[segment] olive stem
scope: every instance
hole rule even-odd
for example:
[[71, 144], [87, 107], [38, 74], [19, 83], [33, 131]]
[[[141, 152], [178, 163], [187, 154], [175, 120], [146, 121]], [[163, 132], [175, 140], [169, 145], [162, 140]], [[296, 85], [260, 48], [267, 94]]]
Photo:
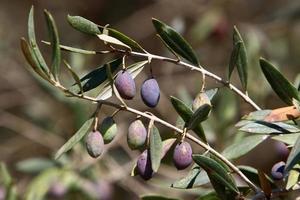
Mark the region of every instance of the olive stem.
[[233, 171], [240, 176], [251, 189], [257, 193], [262, 192], [262, 190], [249, 180], [238, 168], [222, 155], [207, 144], [201, 141], [192, 135], [184, 131], [184, 129], [181, 129], [163, 120], [151, 113], [147, 112], [143, 112], [135, 109], [128, 106], [120, 105], [119, 104], [104, 100], [99, 100], [95, 98], [87, 96], [74, 93], [70, 91], [63, 86], [57, 83], [57, 87], [66, 93], [70, 94], [71, 96], [90, 101], [92, 102], [109, 106], [135, 114], [139, 116], [141, 116], [150, 120], [153, 122], [156, 122], [161, 124], [183, 135], [185, 134], [185, 137], [197, 144], [221, 160]]

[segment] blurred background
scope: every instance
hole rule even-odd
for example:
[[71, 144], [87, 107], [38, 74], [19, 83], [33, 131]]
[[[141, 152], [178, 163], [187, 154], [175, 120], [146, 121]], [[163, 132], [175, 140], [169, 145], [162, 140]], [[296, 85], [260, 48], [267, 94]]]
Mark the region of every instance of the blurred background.
[[[170, 155], [164, 160], [159, 172], [152, 180], [145, 182], [138, 177], [131, 177], [130, 172], [139, 154], [129, 150], [126, 141], [127, 126], [136, 116], [121, 112], [116, 118], [119, 130], [117, 138], [110, 144], [106, 146], [106, 150], [100, 159], [94, 160], [89, 157], [82, 145], [78, 145], [70, 152], [58, 161], [53, 161], [53, 155], [58, 149], [80, 126], [92, 113], [95, 107], [84, 101], [67, 98], [53, 88], [35, 78], [26, 68], [27, 64], [20, 50], [19, 42], [21, 37], [27, 37], [27, 18], [31, 5], [35, 6], [36, 33], [39, 40], [47, 39], [47, 31], [43, 13], [44, 8], [49, 10], [55, 18], [62, 44], [89, 49], [101, 49], [100, 42], [94, 37], [90, 37], [74, 30], [67, 22], [67, 15], [80, 15], [100, 25], [107, 24], [135, 39], [150, 53], [173, 57], [156, 36], [150, 17], [157, 18], [172, 26], [188, 40], [199, 56], [200, 62], [206, 69], [225, 78], [232, 48], [232, 35], [233, 25], [237, 26], [246, 44], [249, 58], [249, 95], [263, 108], [276, 108], [284, 106], [283, 102], [273, 93], [263, 76], [258, 65], [258, 59], [261, 55], [276, 64], [287, 78], [298, 86], [300, 79], [300, 1], [296, 0], [203, 0], [191, 1], [169, 0], [105, 0], [97, 1], [93, 0], [79, 1], [69, 0], [61, 1], [39, 0], [34, 1], [0, 0], [0, 160], [6, 163], [14, 181], [20, 198], [32, 191], [46, 195], [45, 199], [139, 199], [140, 195], [152, 193], [191, 199], [197, 194], [209, 192], [207, 187], [185, 191], [170, 188], [171, 183], [187, 174], [188, 170], [178, 172], [171, 163]], [[159, 105], [153, 110], [148, 109], [142, 102], [139, 94], [129, 104], [140, 110], [153, 112], [158, 116], [174, 124], [177, 117], [169, 101], [169, 96], [173, 95], [190, 103], [199, 91], [201, 86], [201, 75], [172, 64], [155, 61], [152, 64], [154, 75], [158, 80], [161, 90], [161, 99]], [[220, 151], [238, 137], [234, 124], [245, 114], [254, 110], [226, 89], [221, 88], [213, 102], [214, 109], [212, 116], [204, 125], [206, 133], [212, 145]], [[287, 153], [284, 144], [266, 141], [237, 162], [261, 168], [267, 173], [275, 162], [286, 158]], [[112, 58], [104, 55], [89, 56], [71, 53], [62, 53], [64, 57], [81, 76]], [[136, 79], [138, 90], [143, 81], [150, 75], [147, 67]], [[50, 61], [51, 51], [47, 46], [39, 44], [45, 57]], [[69, 87], [72, 83], [72, 78], [63, 70], [63, 82]], [[173, 135], [171, 131], [158, 125], [163, 138]], [[105, 106], [101, 113], [101, 119], [113, 112], [111, 108]], [[217, 82], [208, 79], [208, 88], [222, 87]], [[234, 74], [233, 83], [240, 87], [238, 77]], [[0, 186], [0, 199], [4, 199], [4, 189]], [[203, 151], [198, 147], [194, 146], [195, 153]], [[131, 63], [138, 60], [133, 58], [127, 62]]]

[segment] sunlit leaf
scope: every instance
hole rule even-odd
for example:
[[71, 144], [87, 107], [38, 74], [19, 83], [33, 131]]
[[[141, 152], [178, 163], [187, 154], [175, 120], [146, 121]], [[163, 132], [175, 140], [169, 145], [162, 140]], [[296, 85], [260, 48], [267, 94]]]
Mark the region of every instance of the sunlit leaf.
[[161, 137], [157, 128], [153, 125], [150, 129], [150, 144], [149, 149], [150, 147], [150, 156], [151, 160], [152, 168], [154, 172], [157, 172], [160, 165], [162, 153], [162, 141]]
[[[171, 99], [170, 99], [173, 106], [176, 111], [185, 122], [188, 123], [191, 118], [193, 114], [193, 111], [183, 102], [175, 97], [171, 96]], [[205, 142], [207, 142], [206, 137], [204, 133], [204, 131], [201, 125], [202, 124], [198, 124], [193, 130], [198, 136], [201, 139]]]
[[115, 38], [105, 34], [98, 34], [97, 36], [98, 38], [106, 43], [112, 44], [124, 47], [131, 50], [131, 48], [127, 45], [119, 40]]
[[206, 94], [210, 100], [211, 102], [217, 93], [219, 89], [217, 88], [213, 88], [215, 89], [210, 89], [205, 91]]
[[193, 156], [193, 160], [202, 168], [207, 172], [210, 179], [212, 180], [212, 179], [218, 183], [223, 185], [234, 192], [238, 192], [238, 188], [236, 186], [232, 181], [232, 179], [230, 176], [227, 172], [227, 170], [222, 167], [219, 163], [212, 159], [202, 155], [194, 154]]
[[93, 35], [101, 34], [101, 33], [97, 25], [89, 20], [86, 19], [80, 16], [72, 16], [68, 15], [67, 19], [71, 26], [77, 30], [81, 32]]
[[5, 163], [1, 162], [0, 165], [0, 183], [4, 185], [5, 187], [9, 187], [12, 182], [12, 178], [9, 172]]
[[192, 168], [186, 176], [174, 182], [171, 186], [171, 187], [179, 189], [189, 189], [199, 187], [202, 185], [209, 183], [209, 179], [205, 171], [200, 168], [199, 166], [196, 166]]
[[73, 148], [73, 146], [77, 144], [86, 134], [90, 129], [91, 126], [94, 120], [95, 119], [92, 118], [88, 119], [74, 135], [59, 149], [55, 155], [55, 159], [57, 159], [63, 154]]
[[193, 49], [192, 48], [183, 37], [172, 28], [164, 23], [158, 20], [153, 18], [152, 21], [154, 26], [156, 30], [159, 35], [163, 40], [175, 53], [196, 65], [199, 66], [199, 62], [197, 57]]
[[286, 187], [287, 190], [291, 189], [292, 187], [298, 183], [300, 175], [300, 165], [298, 164], [294, 166], [293, 169], [290, 170], [289, 173], [287, 180]]
[[168, 152], [175, 143], [175, 141], [178, 139], [174, 138], [171, 138], [167, 139], [163, 141], [162, 142], [162, 151], [161, 158], [163, 158]]
[[271, 86], [275, 92], [285, 103], [289, 105], [293, 105], [292, 99], [295, 98], [296, 100], [300, 100], [299, 93], [295, 87], [275, 68], [272, 64], [263, 58], [260, 58], [260, 65], [263, 72], [266, 78]]
[[300, 136], [299, 136], [296, 141], [295, 144], [290, 153], [286, 163], [285, 170], [287, 172], [291, 170], [294, 166], [295, 165], [298, 163], [299, 163], [300, 157]]
[[294, 133], [292, 134], [283, 134], [270, 137], [272, 138], [272, 139], [280, 141], [289, 145], [294, 146], [296, 141], [297, 141], [297, 139], [300, 135], [300, 133]]
[[225, 149], [222, 153], [222, 155], [228, 159], [235, 159], [240, 157], [244, 155], [253, 149], [259, 144], [264, 141], [267, 137], [268, 136], [262, 135], [249, 135], [251, 136], [247, 136], [237, 142], [232, 144]]
[[259, 120], [264, 120], [266, 116], [268, 116], [271, 112], [273, 110], [258, 110], [260, 111], [255, 111], [248, 114], [242, 117], [243, 118], [241, 119], [254, 121]]
[[[264, 121], [271, 122], [278, 122], [292, 120], [296, 119], [300, 117], [300, 111], [294, 106], [287, 106], [289, 107], [284, 107], [272, 110], [264, 119]], [[295, 99], [293, 99], [293, 102], [295, 102]]]
[[188, 123], [187, 124], [188, 129], [193, 129], [199, 125], [202, 121], [206, 120], [210, 112], [211, 108], [212, 107], [208, 104], [203, 104], [205, 105], [200, 106], [193, 114], [190, 118]]
[[277, 122], [271, 123], [263, 121], [255, 121], [248, 123], [244, 126], [238, 129], [241, 131], [252, 133], [269, 134], [278, 134], [285, 133], [283, 134], [292, 133], [300, 132], [300, 129], [296, 126], [288, 124], [281, 122]]
[[48, 29], [50, 40], [52, 44], [52, 62], [51, 71], [56, 80], [58, 79], [59, 72], [61, 59], [61, 54], [60, 49], [59, 38], [57, 28], [54, 20], [51, 14], [46, 10], [44, 10], [45, 17], [47, 22]]

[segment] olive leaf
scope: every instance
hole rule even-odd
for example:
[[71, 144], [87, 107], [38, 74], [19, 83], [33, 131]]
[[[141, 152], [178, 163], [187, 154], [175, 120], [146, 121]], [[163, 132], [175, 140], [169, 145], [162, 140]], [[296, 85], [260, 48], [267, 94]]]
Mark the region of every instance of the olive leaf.
[[291, 134], [284, 134], [276, 135], [271, 137], [272, 139], [280, 141], [287, 144], [291, 146], [294, 146], [296, 141], [297, 141], [297, 139], [300, 135], [300, 133], [295, 133]]
[[149, 136], [150, 142], [150, 146], [149, 144], [150, 152], [150, 156], [152, 168], [154, 172], [157, 172], [160, 165], [162, 153], [163, 148], [162, 144], [162, 140], [159, 133], [158, 129], [154, 126], [154, 125], [150, 127], [150, 133], [147, 133], [151, 135]]
[[80, 81], [80, 79], [77, 74], [67, 62], [67, 61], [64, 60], [64, 63], [67, 69], [71, 74], [73, 78], [78, 86], [80, 90], [80, 93], [83, 93], [83, 89], [82, 85]]
[[152, 22], [158, 34], [165, 43], [171, 49], [177, 54], [182, 57], [194, 64], [198, 66], [199, 66], [199, 62], [197, 57], [194, 51], [188, 42], [178, 33], [172, 28], [164, 23], [158, 20], [159, 19], [152, 18]]
[[127, 45], [119, 40], [115, 38], [105, 34], [98, 34], [97, 36], [98, 38], [106, 43], [113, 44], [115, 45], [124, 47], [130, 50], [131, 50], [131, 47]]
[[43, 158], [30, 158], [21, 161], [16, 164], [16, 169], [21, 172], [30, 173], [38, 173], [48, 168], [54, 167], [56, 163], [51, 160]]
[[77, 30], [84, 33], [94, 35], [101, 34], [101, 33], [97, 25], [91, 21], [84, 18], [80, 16], [74, 16], [68, 15], [67, 19], [70, 25]]
[[264, 141], [267, 137], [268, 136], [262, 135], [249, 135], [251, 136], [247, 136], [238, 141], [239, 142], [234, 143], [226, 148], [222, 153], [222, 155], [228, 159], [235, 159], [240, 157], [244, 155], [253, 149], [259, 144]]
[[[79, 53], [83, 54], [92, 55], [96, 54], [98, 52], [91, 50], [87, 50], [73, 47], [64, 45], [59, 45], [60, 49], [66, 51], [75, 53]], [[47, 45], [52, 45], [51, 42], [45, 41], [43, 41], [41, 42]]]
[[260, 121], [256, 120], [258, 121], [253, 121], [246, 124], [240, 128], [238, 129], [241, 131], [247, 132], [249, 133], [268, 134], [283, 134], [300, 132], [300, 129], [296, 126], [281, 122], [276, 122], [272, 123], [263, 121]]
[[57, 151], [55, 155], [55, 159], [57, 159], [63, 154], [73, 148], [73, 146], [77, 144], [86, 134], [89, 131], [92, 124], [94, 120], [94, 118], [89, 118], [91, 119], [88, 119], [74, 135]]
[[28, 34], [29, 44], [32, 49], [33, 53], [35, 56], [39, 66], [46, 76], [49, 76], [49, 69], [38, 47], [36, 40], [35, 32], [34, 19], [34, 6], [32, 6], [29, 13], [28, 22]]
[[199, 125], [202, 121], [206, 120], [210, 112], [211, 108], [212, 107], [208, 104], [203, 104], [205, 105], [201, 105], [193, 114], [190, 118], [186, 126], [187, 126], [188, 129], [193, 129]]
[[196, 154], [195, 153], [192, 157], [196, 164], [197, 164], [206, 171], [211, 181], [213, 180], [214, 181], [226, 187], [232, 191], [238, 193], [238, 189], [234, 183], [233, 184], [232, 179], [229, 174], [228, 174], [226, 169], [221, 166], [218, 162], [208, 157], [202, 155]]
[[285, 103], [289, 105], [293, 105], [293, 98], [299, 101], [300, 99], [298, 90], [275, 68], [272, 64], [263, 58], [260, 58], [260, 65], [263, 72], [267, 80], [274, 91]]
[[[185, 123], [189, 123], [190, 120], [194, 112], [183, 102], [177, 98], [172, 96], [171, 97], [170, 99], [173, 106], [176, 111], [185, 122]], [[198, 136], [201, 139], [205, 142], [207, 142], [205, 134], [203, 129], [200, 123], [198, 125], [192, 129]]]
[[[252, 167], [243, 165], [238, 165], [240, 166], [237, 166], [240, 170], [248, 179], [254, 183], [254, 184], [259, 185], [260, 183], [258, 172], [258, 170]], [[268, 180], [272, 187], [275, 187], [276, 186], [273, 181], [270, 177], [266, 176], [267, 180]]]
[[44, 10], [44, 12], [47, 23], [49, 34], [52, 45], [52, 62], [51, 71], [55, 79], [58, 80], [59, 68], [60, 70], [61, 54], [60, 49], [59, 38], [57, 28], [54, 20], [51, 14], [46, 10]]
[[300, 167], [299, 163], [298, 165], [297, 163], [289, 172], [288, 179], [287, 177], [286, 189], [288, 190], [290, 189], [297, 184], [300, 176], [300, 171], [299, 173]]
[[296, 141], [294, 146], [291, 151], [288, 157], [285, 168], [285, 171], [288, 172], [294, 167], [294, 165], [298, 164], [300, 159], [300, 136], [299, 136]]

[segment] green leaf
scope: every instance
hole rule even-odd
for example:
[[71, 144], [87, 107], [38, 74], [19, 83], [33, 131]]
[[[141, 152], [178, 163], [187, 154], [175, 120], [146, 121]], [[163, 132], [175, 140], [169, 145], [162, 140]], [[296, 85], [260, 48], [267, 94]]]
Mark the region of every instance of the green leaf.
[[219, 89], [217, 88], [213, 88], [215, 89], [210, 89], [205, 91], [206, 94], [210, 100], [211, 101], [212, 101], [214, 97], [217, 93]]
[[44, 73], [48, 76], [49, 74], [49, 69], [38, 47], [36, 40], [35, 32], [34, 19], [34, 7], [32, 6], [30, 10], [30, 11], [28, 19], [28, 32], [29, 44], [32, 48], [32, 49], [37, 61], [38, 61], [39, 65], [38, 65]]
[[[102, 89], [100, 89], [100, 92], [96, 99], [101, 100], [105, 100], [111, 97], [112, 95], [112, 89], [109, 80], [106, 80], [98, 87]], [[148, 62], [149, 61], [142, 61], [133, 64], [127, 67], [128, 74], [129, 72], [133, 78], [134, 78], [142, 71], [144, 67]], [[116, 75], [115, 74], [114, 79], [116, 78]]]
[[267, 116], [273, 111], [271, 110], [258, 110], [260, 111], [256, 111], [249, 113], [249, 114], [242, 117], [242, 119], [246, 120], [250, 120], [254, 121], [259, 120], [264, 120], [266, 117]]
[[121, 41], [125, 44], [131, 47], [132, 48], [141, 49], [139, 50], [144, 50], [138, 43], [131, 38], [120, 32], [116, 30], [111, 28], [107, 28], [108, 32], [108, 35], [113, 37]]
[[67, 69], [71, 74], [73, 78], [78, 86], [80, 90], [80, 93], [83, 93], [83, 88], [81, 84], [80, 79], [77, 74], [68, 63], [64, 60], [64, 63]]
[[252, 121], [254, 122], [250, 122], [238, 129], [241, 131], [247, 132], [250, 133], [269, 134], [283, 134], [300, 132], [300, 129], [296, 126], [281, 122], [276, 122], [272, 123], [263, 121]]
[[205, 195], [198, 198], [196, 199], [199, 200], [220, 200], [218, 196], [215, 192], [211, 192], [211, 193]]
[[170, 138], [168, 139], [167, 139], [163, 141], [162, 142], [162, 150], [161, 159], [164, 158], [164, 157], [174, 144], [175, 144], [176, 138]]
[[266, 138], [267, 140], [267, 136], [263, 135], [249, 135], [251, 136], [247, 136], [238, 141], [239, 142], [234, 143], [226, 148], [222, 153], [222, 155], [228, 159], [235, 159], [240, 157], [244, 155], [253, 149], [259, 144], [265, 140]]
[[202, 185], [209, 183], [209, 179], [205, 171], [201, 170], [202, 169], [198, 166], [196, 166], [192, 168], [186, 176], [174, 182], [171, 186], [171, 187], [179, 189], [189, 189], [199, 187]]
[[193, 129], [199, 125], [202, 121], [206, 120], [210, 112], [211, 108], [212, 107], [208, 104], [203, 104], [205, 105], [201, 105], [193, 114], [190, 118], [189, 122], [187, 124], [188, 129]]
[[143, 200], [180, 200], [178, 199], [166, 197], [155, 195], [147, 195], [145, 196], [141, 196], [140, 199]]
[[73, 146], [77, 144], [86, 134], [89, 130], [94, 120], [94, 118], [89, 118], [91, 119], [88, 119], [74, 135], [59, 149], [55, 155], [55, 159], [57, 159], [63, 154], [73, 148]]
[[10, 186], [12, 182], [12, 179], [10, 173], [8, 171], [7, 167], [5, 163], [1, 162], [0, 165], [0, 183], [4, 185], [6, 188]]
[[157, 128], [153, 125], [154, 126], [150, 127], [150, 147], [149, 145], [150, 151], [150, 156], [152, 168], [154, 172], [157, 172], [160, 165], [162, 153], [162, 141], [161, 137]]
[[98, 34], [97, 36], [100, 40], [104, 41], [104, 43], [114, 44], [115, 45], [124, 47], [131, 50], [131, 47], [127, 45], [119, 40], [115, 38], [105, 34]]
[[298, 164], [294, 166], [294, 168], [289, 171], [289, 175], [287, 179], [286, 188], [286, 190], [288, 190], [292, 188], [293, 186], [297, 184], [299, 179], [300, 173], [299, 174], [300, 166], [299, 164]]
[[80, 16], [72, 16], [68, 15], [67, 19], [70, 25], [77, 30], [84, 33], [94, 35], [101, 34], [101, 33], [97, 25], [91, 21], [84, 18]]
[[273, 136], [271, 137], [272, 139], [280, 141], [285, 143], [291, 146], [294, 146], [297, 139], [300, 135], [300, 133], [295, 133], [291, 134], [285, 134]]
[[55, 166], [55, 163], [52, 161], [48, 159], [42, 158], [31, 158], [29, 159], [23, 160], [17, 163], [16, 165], [16, 169], [19, 171], [27, 173], [37, 173], [42, 171], [48, 168]]
[[206, 171], [210, 179], [213, 180], [218, 183], [221, 184], [229, 189], [234, 192], [238, 193], [238, 189], [234, 183], [232, 181], [232, 177], [228, 174], [226, 169], [221, 166], [218, 162], [212, 159], [202, 155], [196, 154], [193, 155], [193, 160], [201, 167]]
[[33, 49], [27, 42], [24, 38], [21, 38], [20, 42], [22, 51], [27, 61], [30, 65], [33, 70], [41, 77], [49, 82], [50, 82], [50, 80], [49, 78], [44, 72], [40, 66], [40, 65], [33, 51]]
[[240, 52], [242, 42], [240, 41], [238, 42], [233, 44], [233, 50], [232, 50], [230, 59], [229, 64], [228, 80], [230, 80], [232, 73], [238, 61], [238, 57]]
[[56, 80], [58, 80], [59, 70], [60, 69], [61, 55], [60, 49], [59, 38], [57, 28], [54, 20], [51, 14], [46, 10], [44, 10], [45, 17], [47, 22], [48, 29], [51, 43], [53, 44], [52, 53], [52, 62], [51, 71]]
[[122, 58], [118, 58], [99, 67], [93, 70], [80, 79], [83, 89], [84, 92], [86, 92], [95, 88], [105, 81], [106, 79], [107, 81], [107, 75], [106, 70], [107, 70], [106, 66], [109, 65], [110, 65], [111, 69], [112, 72], [116, 71], [119, 66], [122, 62]]
[[[59, 45], [60, 49], [66, 51], [75, 53], [79, 53], [83, 54], [92, 55], [96, 54], [98, 52], [91, 50], [86, 50], [78, 48], [68, 46], [64, 45]], [[47, 41], [43, 41], [41, 42], [47, 45], [51, 45], [51, 43]]]
[[260, 65], [263, 72], [265, 76], [272, 88], [275, 92], [285, 103], [289, 105], [293, 105], [293, 101], [292, 103], [293, 98], [299, 101], [300, 100], [299, 93], [295, 87], [275, 68], [272, 64], [263, 58], [260, 58]]
[[298, 164], [300, 159], [300, 136], [299, 136], [296, 141], [294, 146], [291, 151], [287, 160], [285, 168], [285, 171], [288, 172], [294, 167], [294, 165]]
[[[254, 184], [259, 185], [260, 183], [259, 177], [257, 169], [254, 168], [249, 166], [240, 165], [239, 167], [238, 165], [238, 167], [247, 178], [254, 183]], [[273, 181], [270, 177], [267, 177], [268, 180], [270, 184], [274, 187], [275, 187], [275, 185]]]
[[[188, 123], [190, 120], [193, 114], [193, 111], [183, 102], [175, 97], [171, 96], [171, 99], [170, 99], [173, 106], [176, 111], [185, 122], [186, 123]], [[207, 142], [205, 134], [203, 129], [201, 125], [202, 124], [198, 124], [193, 130], [198, 136], [201, 139], [205, 142]]]
[[184, 38], [172, 28], [164, 23], [152, 17], [152, 21], [155, 28], [158, 34], [161, 38], [168, 46], [170, 48], [176, 53], [187, 60], [196, 65], [199, 66], [199, 62], [197, 57], [193, 49], [192, 48]]
[[[243, 40], [236, 26], [234, 26], [233, 40], [235, 51], [237, 51], [237, 54], [235, 60], [232, 61], [237, 68], [240, 80], [245, 91], [247, 89], [248, 70], [247, 72], [248, 65], [247, 54], [245, 45]], [[231, 72], [230, 73], [231, 75]]]

